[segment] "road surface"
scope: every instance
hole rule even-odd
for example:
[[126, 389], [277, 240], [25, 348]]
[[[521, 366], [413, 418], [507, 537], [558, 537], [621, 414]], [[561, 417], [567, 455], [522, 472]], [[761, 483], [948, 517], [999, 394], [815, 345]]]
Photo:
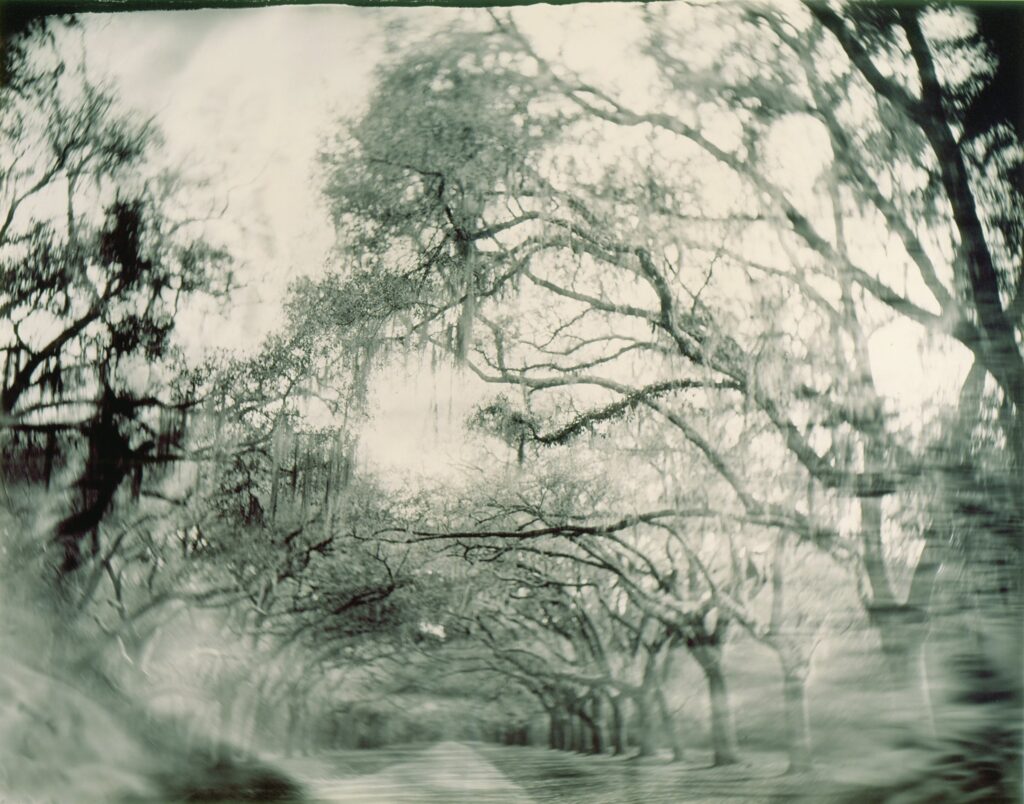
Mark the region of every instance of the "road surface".
[[469, 745], [453, 742], [441, 742], [374, 773], [339, 778], [329, 776], [318, 778], [296, 767], [312, 798], [323, 804], [475, 804], [530, 804], [533, 800], [518, 786]]

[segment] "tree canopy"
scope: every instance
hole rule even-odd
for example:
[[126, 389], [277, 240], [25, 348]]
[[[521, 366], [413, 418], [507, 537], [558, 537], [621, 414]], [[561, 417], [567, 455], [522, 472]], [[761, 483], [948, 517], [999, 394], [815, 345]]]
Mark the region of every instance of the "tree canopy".
[[[440, 737], [538, 743], [562, 751], [685, 759], [697, 749], [716, 767], [780, 749], [799, 778], [896, 722], [924, 737], [934, 761], [917, 781], [1001, 800], [1019, 781], [1019, 728], [990, 703], [1020, 704], [1021, 523], [1024, 519], [1024, 308], [1020, 104], [1002, 102], [1020, 58], [999, 11], [952, 4], [677, 3], [603, 9], [617, 26], [613, 53], [585, 57], [532, 13], [491, 8], [427, 37], [396, 25], [366, 105], [325, 133], [315, 167], [336, 243], [325, 268], [290, 283], [279, 326], [248, 354], [186, 355], [175, 324], [199, 296], [234, 299], [231, 250], [215, 239], [184, 173], [165, 167], [157, 124], [123, 108], [115, 90], [70, 58], [63, 25], [22, 20], [0, 86], [0, 307], [3, 568], [25, 612], [42, 599], [55, 645], [41, 660], [66, 665], [191, 723], [211, 741], [290, 754]], [[360, 451], [376, 396], [400, 359], [448, 369], [479, 401], [463, 427], [465, 467], [414, 486], [376, 473]], [[977, 716], [969, 728], [953, 721], [963, 704]], [[27, 612], [17, 629], [44, 628]], [[870, 677], [870, 696], [849, 692]]]

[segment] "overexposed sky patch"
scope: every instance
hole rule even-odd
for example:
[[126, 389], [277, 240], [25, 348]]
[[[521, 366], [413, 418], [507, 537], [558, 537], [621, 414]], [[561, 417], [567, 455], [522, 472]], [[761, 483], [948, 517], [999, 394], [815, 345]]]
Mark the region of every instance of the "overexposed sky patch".
[[[321, 201], [316, 151], [341, 116], [359, 114], [372, 90], [374, 68], [391, 54], [386, 45], [388, 27], [398, 24], [425, 34], [482, 11], [470, 9], [380, 9], [337, 6], [85, 15], [82, 36], [92, 73], [110, 75], [126, 104], [154, 117], [165, 135], [167, 160], [209, 183], [196, 197], [197, 211], [208, 205], [224, 212], [214, 228], [234, 253], [240, 289], [226, 308], [194, 307], [179, 322], [184, 340], [196, 348], [219, 347], [252, 352], [280, 322], [280, 303], [291, 280], [323, 270], [334, 235]], [[462, 421], [480, 393], [468, 374], [448, 371], [436, 375], [419, 366], [383, 375], [374, 391], [379, 410], [367, 433], [367, 448], [381, 466], [429, 468], [428, 453], [448, 451], [445, 460], [458, 461]], [[542, 53], [642, 108], [653, 99], [654, 76], [628, 50], [641, 34], [639, 5], [602, 4], [557, 8], [541, 5], [515, 10], [514, 17]], [[820, 199], [818, 181], [829, 160], [827, 139], [815, 121], [795, 115], [779, 124], [769, 139], [766, 160], [799, 207], [812, 208]], [[932, 395], [936, 381], [923, 370], [921, 336], [909, 337], [907, 326], [896, 325], [872, 336], [872, 355], [884, 394], [917, 402]], [[718, 182], [724, 208], [737, 196], [733, 182]], [[884, 264], [889, 254], [873, 255], [870, 264]], [[707, 135], [729, 140], [728, 130]]]
[[126, 104], [156, 118], [166, 140], [165, 157], [188, 174], [209, 180], [209, 187], [197, 196], [197, 208], [206, 203], [224, 212], [218, 226], [236, 259], [237, 277], [242, 287], [227, 311], [195, 310], [186, 325], [185, 338], [197, 343], [251, 351], [279, 321], [280, 302], [290, 280], [321, 271], [334, 237], [321, 203], [316, 160], [317, 148], [339, 117], [357, 113], [371, 91], [373, 70], [384, 54], [384, 29], [399, 19], [428, 29], [445, 25], [454, 12], [443, 9], [370, 9], [341, 6], [301, 7], [87, 15], [84, 19], [84, 39], [91, 67], [114, 80]]
[[[109, 75], [126, 105], [154, 117], [164, 136], [166, 161], [209, 185], [196, 193], [196, 213], [209, 207], [224, 211], [212, 229], [225, 240], [234, 257], [238, 291], [222, 309], [205, 302], [186, 310], [178, 324], [179, 335], [196, 355], [211, 347], [251, 353], [258, 349], [264, 337], [281, 324], [281, 303], [291, 280], [322, 272], [335, 236], [321, 201], [317, 149], [341, 117], [358, 114], [373, 88], [373, 71], [385, 55], [385, 30], [396, 23], [425, 32], [443, 29], [461, 15], [479, 12], [457, 9], [373, 9], [342, 6], [304, 7], [85, 15], [81, 34], [92, 78]], [[369, 426], [363, 453], [378, 469], [426, 471], [425, 453], [450, 447], [455, 440], [452, 403], [436, 397], [439, 386], [420, 372], [394, 371], [379, 379], [373, 392], [380, 408]]]

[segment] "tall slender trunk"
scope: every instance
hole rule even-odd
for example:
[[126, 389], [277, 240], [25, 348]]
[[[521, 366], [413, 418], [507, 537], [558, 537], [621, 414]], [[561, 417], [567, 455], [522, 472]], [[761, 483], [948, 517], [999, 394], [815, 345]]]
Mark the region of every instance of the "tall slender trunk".
[[636, 736], [638, 747], [638, 756], [643, 757], [653, 756], [656, 752], [656, 743], [654, 731], [654, 707], [649, 690], [645, 688], [639, 691], [634, 699], [635, 705]]
[[789, 774], [809, 770], [811, 762], [811, 743], [805, 690], [810, 664], [810, 652], [804, 650], [798, 639], [784, 633], [785, 581], [787, 535], [784, 531], [779, 533], [772, 565], [772, 600], [769, 633], [767, 644], [776, 652], [783, 674], [783, 699], [787, 746], [789, 757]]
[[616, 696], [609, 696], [611, 743], [613, 753], [618, 756], [624, 754], [628, 747], [628, 742], [626, 732], [626, 725], [620, 697]]
[[666, 685], [674, 670], [674, 663], [675, 654], [670, 645], [661, 666], [660, 675], [660, 682], [656, 691], [656, 699], [664, 730], [669, 739], [673, 762], [682, 762], [685, 758], [685, 742], [683, 733], [670, 707], [664, 691]]
[[571, 725], [571, 750], [576, 753], [586, 753], [585, 724], [580, 716], [574, 712], [570, 712], [569, 718]]
[[711, 654], [706, 650], [699, 661], [707, 680], [710, 702], [711, 736], [714, 765], [718, 766], [738, 763], [738, 753], [734, 721], [728, 694], [726, 681], [722, 670], [720, 656]]
[[310, 502], [309, 497], [312, 484], [313, 467], [312, 450], [312, 440], [310, 439], [307, 444], [302, 473], [301, 495], [300, 508], [300, 522], [306, 523], [308, 518], [309, 504]]
[[572, 742], [573, 734], [571, 714], [567, 708], [561, 707], [558, 718], [558, 735], [559, 741], [558, 750], [568, 751], [572, 750]]
[[292, 503], [294, 506], [297, 487], [299, 468], [298, 462], [299, 456], [300, 436], [296, 433], [292, 438], [292, 466], [289, 473], [290, 477], [290, 486]]
[[270, 520], [271, 524], [276, 523], [278, 503], [280, 480], [280, 471], [279, 460], [282, 449], [282, 442], [284, 437], [279, 425], [275, 430], [272, 437], [271, 458], [271, 480], [270, 505]]
[[658, 650], [648, 652], [645, 663], [643, 676], [640, 688], [635, 696], [638, 744], [639, 748], [638, 756], [644, 757], [656, 755], [657, 749], [656, 735], [658, 680]]
[[286, 705], [287, 718], [286, 723], [286, 740], [285, 753], [287, 757], [291, 757], [295, 755], [297, 746], [299, 723], [299, 708], [297, 702], [293, 701], [288, 701]]
[[592, 753], [599, 755], [604, 753], [606, 749], [606, 718], [604, 708], [604, 698], [599, 694], [595, 694], [591, 700], [591, 729], [592, 733], [591, 746]]
[[548, 740], [548, 745], [551, 750], [561, 750], [560, 716], [556, 709], [549, 709], [547, 713], [549, 721]]
[[[301, 689], [293, 689], [290, 695], [297, 696], [297, 700], [289, 704], [289, 720], [290, 730], [289, 743], [291, 744], [293, 753], [302, 756], [308, 756], [312, 750], [313, 737], [311, 712], [304, 698]], [[292, 709], [294, 713], [294, 721], [292, 721]]]
[[682, 732], [671, 711], [666, 697], [663, 688], [659, 687], [656, 693], [656, 701], [663, 725], [671, 746], [673, 762], [682, 762], [685, 758], [685, 743]]
[[784, 709], [789, 757], [789, 773], [805, 772], [811, 768], [811, 738], [806, 693], [807, 666], [784, 668], [783, 687]]
[[242, 749], [249, 751], [254, 750], [257, 746], [259, 736], [264, 724], [267, 705], [265, 695], [267, 680], [264, 675], [258, 680], [252, 693], [249, 698], [241, 735]]

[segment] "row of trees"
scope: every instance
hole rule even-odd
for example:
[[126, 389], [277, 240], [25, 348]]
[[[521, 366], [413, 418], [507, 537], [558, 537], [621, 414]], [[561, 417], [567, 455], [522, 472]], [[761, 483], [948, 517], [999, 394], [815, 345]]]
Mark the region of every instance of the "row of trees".
[[[370, 687], [410, 696], [466, 697], [460, 679], [475, 678], [480, 698], [505, 699], [523, 720], [544, 713], [551, 747], [651, 754], [664, 742], [680, 758], [687, 741], [669, 695], [685, 652], [706, 684], [709, 740], [717, 765], [739, 759], [724, 651], [742, 635], [777, 656], [791, 768], [804, 771], [812, 762], [806, 685], [816, 644], [840, 622], [861, 620], [874, 631], [896, 688], [920, 697], [921, 721], [930, 721], [928, 656], [966, 649], [1019, 679], [1021, 465], [1024, 455], [1019, 121], [987, 103], [1009, 63], [986, 18], [950, 7], [698, 6], [683, 3], [634, 10], [643, 33], [627, 46], [648, 87], [631, 93], [545, 53], [511, 14], [479, 14], [458, 30], [414, 45], [382, 69], [366, 112], [325, 145], [321, 167], [343, 264], [291, 289], [284, 326], [253, 356], [190, 367], [173, 343], [174, 316], [193, 295], [228, 292], [228, 254], [210, 243], [178, 177], [154, 168], [155, 129], [119, 110], [113, 93], [65, 64], [59, 30], [35, 27], [7, 55], [2, 135], [7, 143], [0, 228], [5, 479], [27, 502], [8, 505], [26, 539], [10, 567], [34, 566], [49, 581], [68, 654], [152, 686], [199, 679], [218, 706], [215, 727], [236, 738], [278, 731], [290, 747], [339, 731], [319, 714]], [[474, 473], [466, 487], [393, 493], [358, 471], [356, 440], [374, 370], [398, 352], [451, 356], [467, 374], [497, 388], [470, 424], [506, 457]], [[948, 399], [914, 406], [888, 392], [879, 368], [884, 333], [915, 342], [924, 362], [960, 385]], [[786, 152], [807, 141], [808, 159], [786, 165]], [[187, 645], [188, 662], [160, 664]], [[71, 499], [42, 492], [63, 483]]]
[[[356, 479], [353, 435], [364, 412], [366, 380], [374, 356], [371, 340], [334, 336], [376, 299], [376, 287], [310, 307], [298, 299], [286, 310], [287, 324], [250, 357], [189, 357], [174, 329], [176, 319], [204, 296], [228, 300], [232, 287], [231, 256], [212, 240], [214, 209], [197, 209], [197, 187], [181, 172], [165, 165], [155, 124], [122, 107], [113, 88], [93, 79], [78, 48], [74, 21], [28, 20], [5, 44], [4, 86], [0, 89], [0, 185], [0, 448], [3, 456], [5, 600], [17, 614], [4, 625], [4, 643], [55, 671], [105, 679], [162, 709], [192, 719], [191, 733], [292, 749], [326, 726], [316, 706], [335, 707], [334, 694], [356, 695], [360, 688], [345, 669], [362, 673], [419, 633], [419, 613], [433, 598], [431, 578], [410, 586], [427, 567], [401, 550], [357, 539], [389, 517], [369, 480]], [[30, 644], [53, 646], [42, 655], [23, 649]]]
[[[658, 677], [671, 645], [685, 645], [707, 676], [715, 761], [737, 759], [721, 659], [730, 627], [771, 646], [780, 660], [792, 765], [806, 768], [809, 744], [804, 690], [815, 633], [786, 626], [788, 565], [795, 550], [835, 562], [847, 572], [897, 684], [925, 693], [929, 668], [922, 653], [928, 633], [956, 633], [958, 650], [1011, 622], [1019, 601], [1022, 354], [1019, 121], [996, 113], [983, 99], [1008, 62], [982, 21], [962, 8], [801, 7], [673, 5], [639, 11], [644, 29], [632, 53], [649, 82], [647, 94], [624, 95], [611, 78], [588, 78], [540, 50], [508, 14], [422, 44], [382, 70], [372, 104], [325, 152], [326, 192], [348, 264], [336, 277], [299, 293], [345, 293], [345, 283], [377, 282], [388, 307], [369, 311], [362, 323], [384, 345], [450, 352], [473, 376], [508, 390], [480, 409], [475, 423], [513, 448], [521, 472], [487, 483], [508, 489], [474, 509], [424, 513], [404, 541], [451, 542], [509, 574], [510, 597], [479, 613], [470, 632], [500, 666], [552, 713], [553, 743], [579, 745], [564, 723], [587, 724], [595, 748], [606, 745], [599, 721], [633, 697], [637, 720], [651, 719], [644, 679]], [[879, 332], [918, 343], [922, 360], [961, 384], [956, 398], [909, 408], [881, 385]], [[786, 171], [785, 152], [810, 141], [818, 168]], [[587, 456], [548, 474], [546, 453]], [[589, 458], [620, 470], [588, 483]], [[596, 435], [615, 446], [595, 453], [586, 441]], [[636, 456], [662, 465], [644, 474]], [[951, 624], [939, 612], [964, 614]]]

